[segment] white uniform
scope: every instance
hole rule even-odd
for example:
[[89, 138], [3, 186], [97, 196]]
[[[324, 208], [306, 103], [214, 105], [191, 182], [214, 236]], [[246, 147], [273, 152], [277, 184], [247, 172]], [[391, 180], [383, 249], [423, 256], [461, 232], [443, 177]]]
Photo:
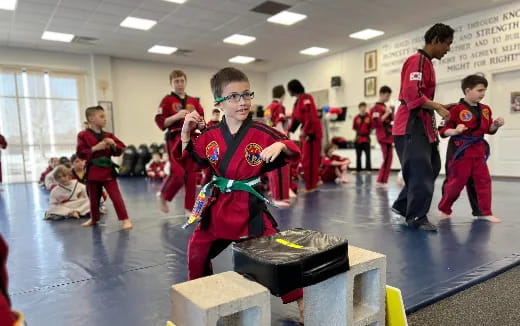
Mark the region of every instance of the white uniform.
[[56, 219], [69, 217], [73, 211], [77, 211], [82, 217], [90, 212], [90, 206], [86, 191], [86, 187], [76, 180], [72, 180], [70, 185], [57, 184], [50, 193], [49, 203], [49, 207], [45, 215], [45, 219]]

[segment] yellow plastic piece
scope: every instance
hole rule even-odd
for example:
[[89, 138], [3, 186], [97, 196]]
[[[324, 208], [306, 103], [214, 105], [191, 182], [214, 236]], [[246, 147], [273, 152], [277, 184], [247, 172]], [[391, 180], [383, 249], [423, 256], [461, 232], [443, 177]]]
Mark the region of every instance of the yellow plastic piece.
[[299, 249], [303, 248], [303, 246], [293, 243], [283, 239], [276, 239], [276, 243], [277, 242], [281, 244], [292, 248]]
[[386, 285], [386, 326], [408, 326], [405, 310], [401, 292], [398, 288]]

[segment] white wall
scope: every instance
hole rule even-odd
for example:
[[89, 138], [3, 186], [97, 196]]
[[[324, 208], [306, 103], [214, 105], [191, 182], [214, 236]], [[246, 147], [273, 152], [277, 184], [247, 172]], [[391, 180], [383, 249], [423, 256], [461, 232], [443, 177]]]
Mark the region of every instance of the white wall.
[[[460, 89], [460, 79], [469, 74], [479, 72], [484, 73], [490, 83], [484, 103], [489, 104], [493, 110], [495, 118], [500, 115], [505, 118], [506, 124], [496, 136], [488, 137], [492, 148], [492, 156], [489, 162], [491, 172], [495, 175], [520, 176], [520, 152], [511, 149], [520, 142], [520, 113], [511, 113], [509, 109], [510, 91], [520, 91], [520, 4], [516, 3], [476, 13], [445, 22], [456, 30], [452, 51], [440, 62], [436, 63], [437, 78], [439, 83], [435, 98], [442, 103], [457, 101], [462, 95]], [[329, 101], [331, 106], [349, 106], [348, 118], [340, 128], [339, 134], [350, 140], [355, 136], [351, 129], [352, 119], [357, 112], [357, 105], [361, 100], [373, 104], [378, 97], [364, 98], [364, 77], [377, 76], [377, 87], [388, 84], [393, 90], [392, 101], [397, 101], [400, 81], [400, 69], [404, 60], [418, 48], [422, 47], [424, 33], [429, 26], [425, 27], [388, 40], [372, 43], [364, 47], [318, 59], [308, 63], [290, 67], [269, 73], [267, 77], [267, 90], [278, 84], [286, 85], [291, 78], [298, 78], [310, 92], [329, 88]], [[364, 72], [364, 52], [378, 49], [378, 71], [369, 73]], [[341, 76], [343, 86], [337, 89], [330, 88], [330, 80], [331, 76]], [[294, 100], [288, 97], [285, 102], [286, 107], [291, 110]]]
[[[160, 142], [164, 139], [162, 132], [155, 126], [154, 117], [161, 98], [171, 91], [168, 81], [169, 73], [174, 69], [180, 69], [186, 72], [188, 76], [188, 82], [187, 93], [198, 98], [199, 96], [208, 118], [213, 108], [209, 81], [211, 77], [218, 69], [194, 67], [117, 58], [99, 55], [72, 54], [48, 51], [19, 48], [0, 47], [0, 65], [9, 66], [34, 67], [80, 73], [85, 75], [85, 96], [83, 106], [96, 105], [98, 100], [113, 101], [115, 132], [125, 143], [138, 145], [143, 143]], [[248, 76], [256, 96], [254, 103], [265, 105], [270, 98], [270, 92], [266, 93], [266, 73], [251, 73], [244, 70]]]
[[[170, 72], [174, 69], [181, 69], [187, 74], [188, 82], [186, 91], [190, 96], [199, 97], [205, 110], [206, 119], [208, 119], [213, 109], [213, 100], [209, 83], [211, 76], [219, 69], [201, 68], [162, 63], [156, 63], [116, 58], [112, 58], [112, 76], [114, 87], [114, 104], [116, 133], [128, 144], [136, 144], [156, 142], [160, 142], [163, 138], [162, 132], [158, 129], [154, 122], [154, 117], [161, 100], [165, 95], [171, 92], [168, 79]], [[256, 96], [254, 103], [265, 104], [269, 97], [265, 90], [266, 80], [266, 75], [259, 73], [247, 73]]]

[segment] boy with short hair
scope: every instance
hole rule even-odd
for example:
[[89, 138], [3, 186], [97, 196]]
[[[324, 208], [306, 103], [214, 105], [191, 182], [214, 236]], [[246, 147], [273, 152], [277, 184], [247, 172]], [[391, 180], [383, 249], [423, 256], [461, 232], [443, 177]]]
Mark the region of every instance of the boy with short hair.
[[86, 109], [85, 113], [87, 121], [89, 122], [89, 128], [79, 133], [77, 139], [77, 153], [78, 157], [85, 160], [87, 165], [86, 172], [86, 186], [89, 197], [91, 210], [91, 218], [81, 226], [87, 227], [92, 226], [98, 223], [100, 214], [99, 205], [101, 196], [104, 188], [105, 188], [114, 205], [119, 220], [122, 220], [122, 228], [126, 230], [131, 229], [133, 226], [128, 217], [126, 208], [120, 192], [117, 180], [117, 173], [115, 169], [115, 164], [111, 161], [111, 156], [120, 156], [123, 152], [126, 146], [113, 134], [101, 130], [106, 124], [106, 118], [104, 110], [101, 106], [94, 106]]
[[353, 118], [353, 129], [356, 133], [355, 141], [356, 157], [356, 172], [359, 173], [363, 170], [361, 166], [361, 158], [363, 151], [365, 154], [365, 170], [370, 173], [371, 169], [370, 144], [371, 120], [370, 116], [367, 112], [367, 104], [364, 102], [360, 102], [358, 105], [359, 110], [359, 114]]
[[392, 92], [391, 88], [387, 86], [382, 86], [379, 91], [379, 99], [371, 109], [370, 114], [373, 129], [375, 129], [376, 136], [381, 148], [383, 159], [382, 165], [380, 167], [376, 184], [379, 187], [385, 187], [388, 182], [393, 156], [393, 147], [392, 124], [393, 116], [392, 107], [388, 107], [385, 103], [389, 101]]
[[[296, 144], [276, 130], [262, 123], [253, 121], [250, 114], [251, 101], [254, 96], [247, 77], [243, 72], [234, 68], [223, 68], [212, 77], [211, 84], [216, 106], [224, 112], [224, 117], [218, 127], [211, 128], [204, 132], [197, 138], [191, 136], [192, 132], [203, 118], [195, 111], [186, 115], [181, 134], [183, 153], [182, 160], [190, 156], [202, 166], [210, 166], [215, 176], [211, 182], [203, 187], [207, 197], [199, 195], [192, 214], [189, 221], [193, 222], [200, 216], [200, 222], [189, 241], [188, 250], [188, 258], [189, 280], [212, 274], [211, 261], [232, 242], [277, 233], [276, 222], [267, 209], [268, 200], [259, 192], [260, 176], [264, 173], [285, 165], [288, 161], [300, 159], [300, 152]], [[282, 296], [282, 300], [287, 303], [297, 300], [300, 308], [300, 317], [303, 322], [303, 293], [301, 289]]]
[[491, 209], [491, 178], [486, 162], [489, 155], [489, 145], [484, 138], [484, 134], [495, 134], [500, 127], [504, 125], [504, 119], [499, 117], [493, 121], [491, 108], [480, 101], [484, 98], [488, 84], [487, 79], [479, 75], [470, 75], [462, 80], [461, 87], [465, 97], [455, 106], [450, 109], [450, 117], [440, 129], [439, 132], [442, 137], [450, 137], [446, 158], [446, 178], [443, 185], [443, 195], [438, 207], [445, 218], [449, 218], [452, 212], [452, 205], [459, 196], [465, 185], [473, 212], [476, 218], [494, 222], [501, 222], [498, 218], [493, 215]]
[[220, 110], [218, 109], [213, 109], [212, 114], [211, 120], [206, 124], [207, 128], [209, 128], [218, 125], [220, 122]]

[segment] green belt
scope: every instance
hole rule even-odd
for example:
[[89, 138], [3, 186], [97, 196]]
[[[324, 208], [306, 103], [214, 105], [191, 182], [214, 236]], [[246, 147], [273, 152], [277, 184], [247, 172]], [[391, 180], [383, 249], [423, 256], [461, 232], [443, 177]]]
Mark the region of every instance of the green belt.
[[104, 168], [109, 168], [113, 167], [117, 169], [120, 166], [115, 163], [108, 157], [104, 157], [106, 156], [102, 157], [101, 157], [93, 159], [91, 162], [93, 165]]
[[207, 207], [214, 187], [217, 187], [222, 193], [229, 193], [233, 191], [245, 191], [253, 195], [264, 202], [274, 207], [278, 207], [253, 188], [261, 182], [260, 176], [245, 180], [233, 180], [217, 176], [213, 176], [212, 180], [202, 187], [196, 199], [194, 207], [190, 216], [187, 221], [181, 228], [186, 228], [200, 219], [204, 211]]

